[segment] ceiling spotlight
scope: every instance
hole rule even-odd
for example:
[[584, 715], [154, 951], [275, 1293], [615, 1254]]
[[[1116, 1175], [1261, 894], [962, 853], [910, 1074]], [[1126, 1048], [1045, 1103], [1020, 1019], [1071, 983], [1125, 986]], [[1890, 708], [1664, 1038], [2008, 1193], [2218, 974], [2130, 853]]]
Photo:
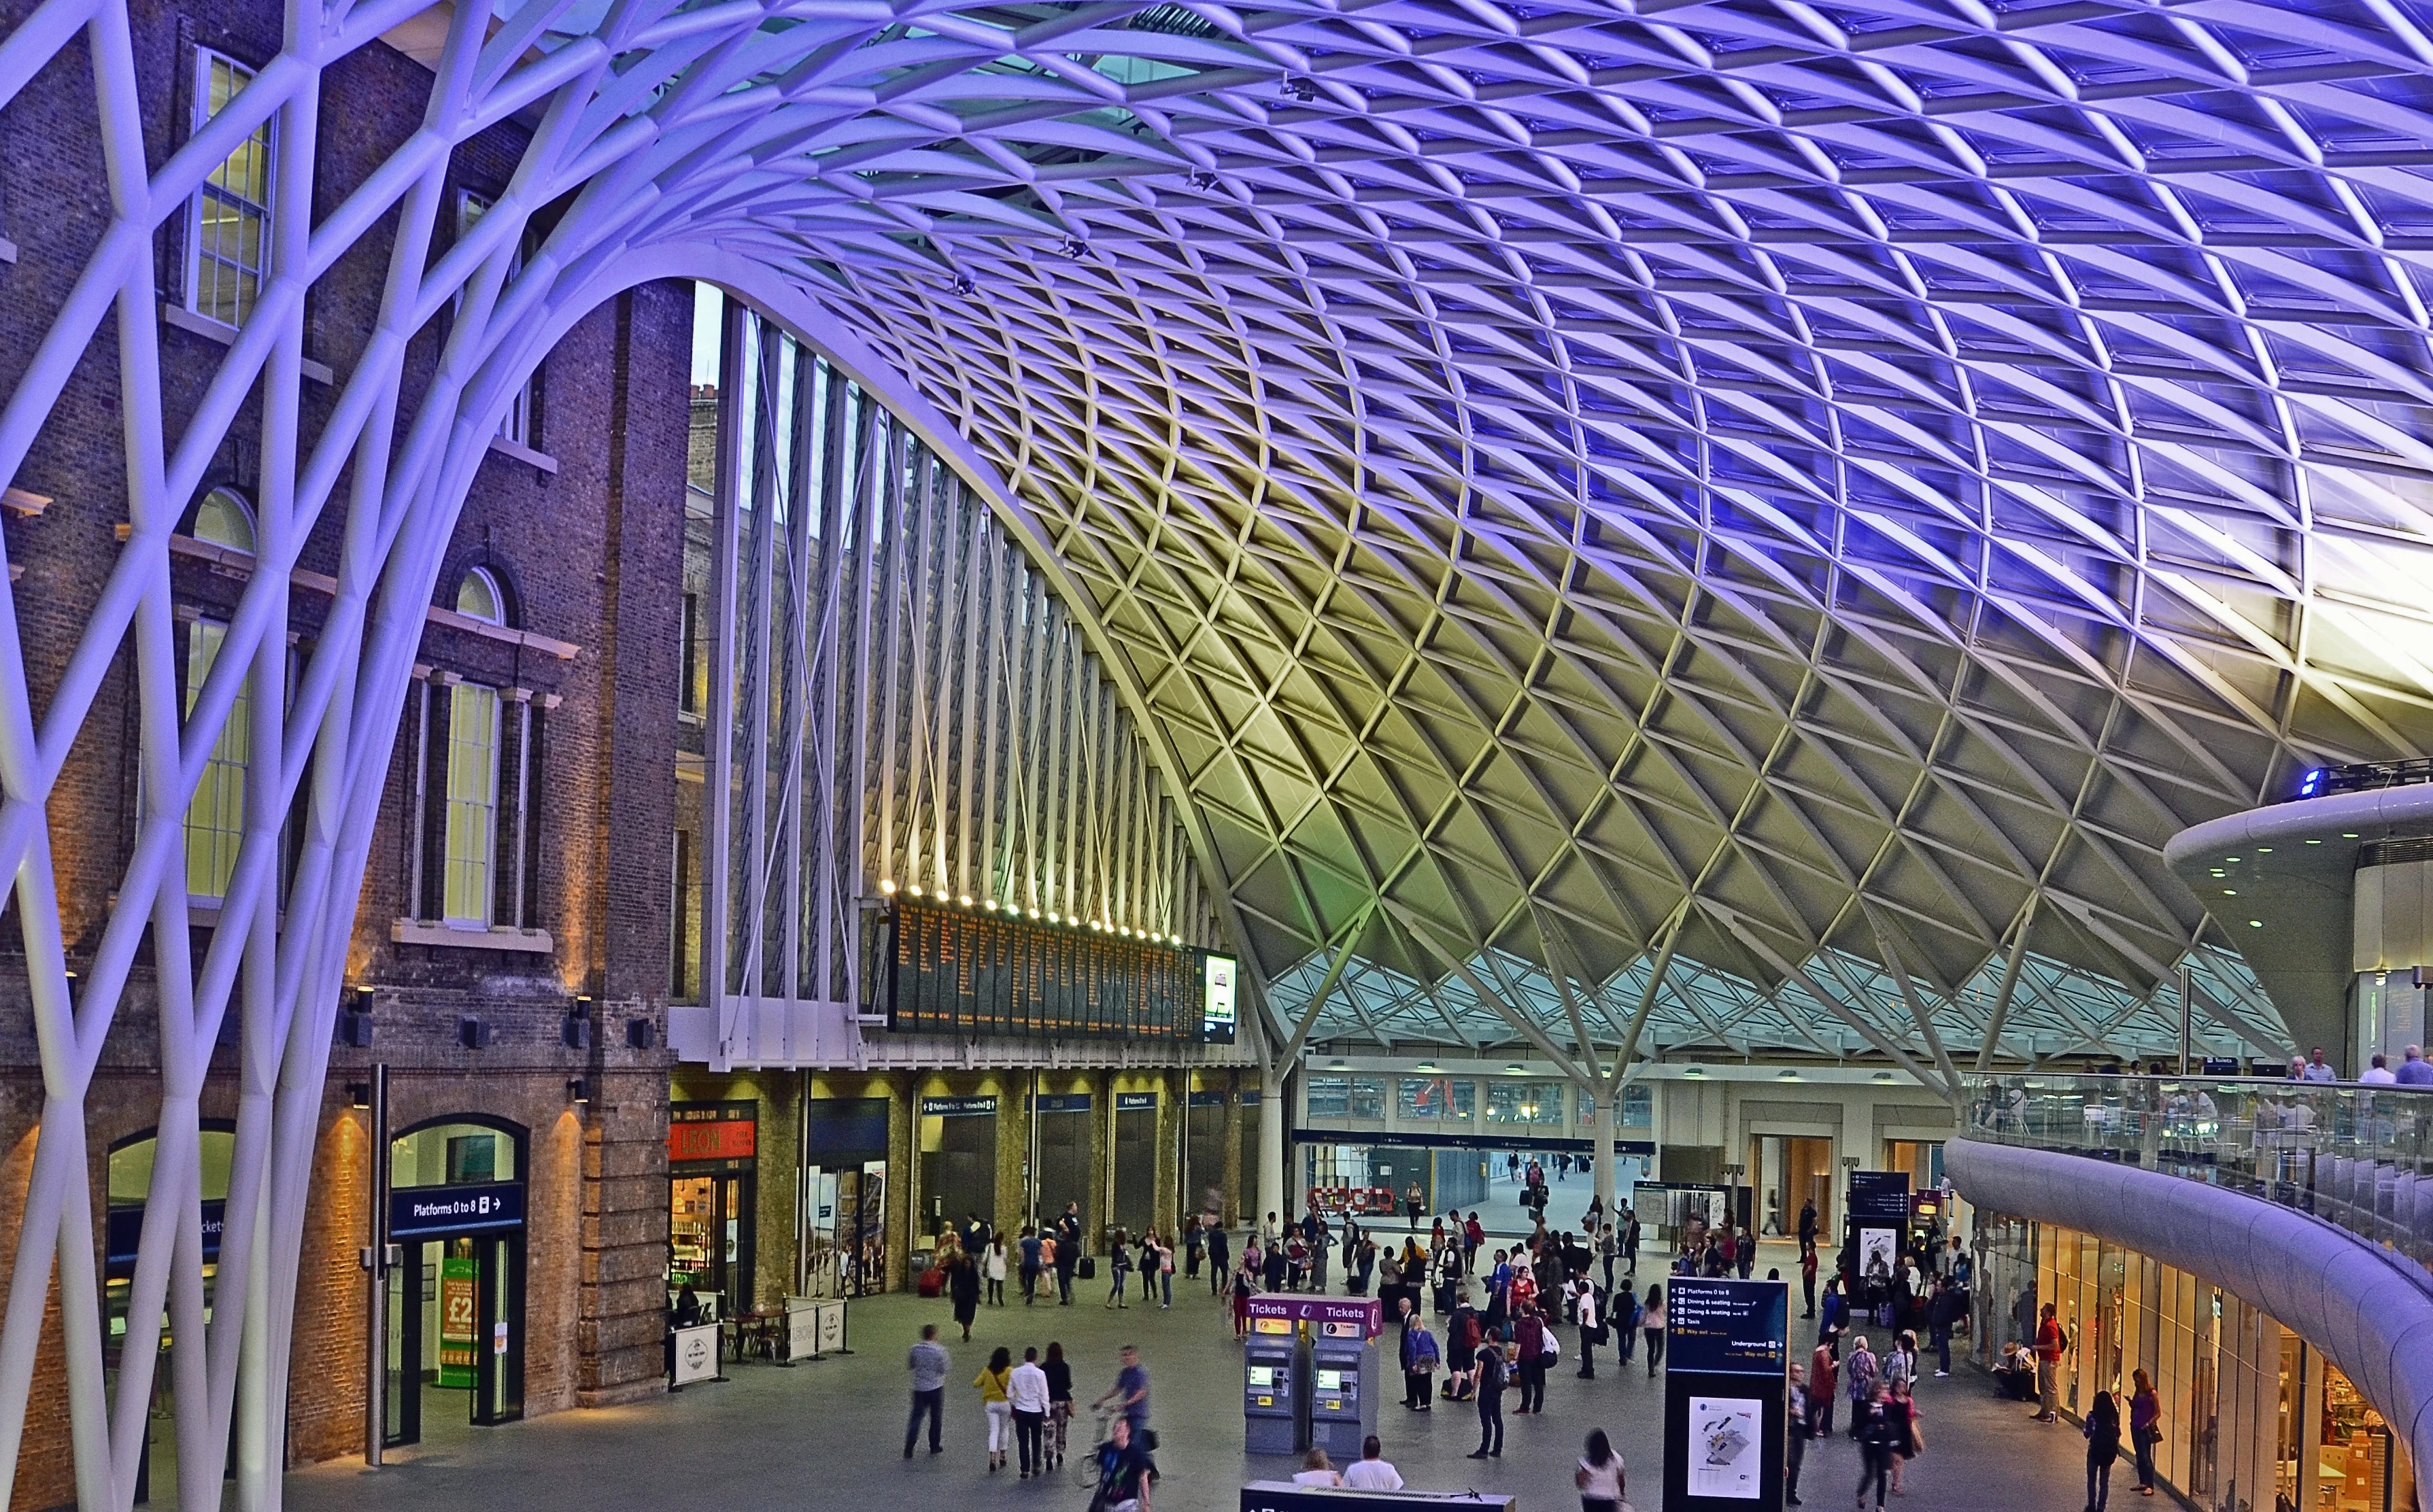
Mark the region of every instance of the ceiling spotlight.
[[1040, 910], [1035, 908], [1032, 908], [1028, 910], [1028, 917], [1031, 920], [1037, 920], [1041, 917]]
[[1431, 1074], [1437, 1071], [1437, 1064], [1432, 1061], [1421, 1061], [1414, 1068], [1420, 1072]]
[[1796, 1068], [1785, 1067], [1778, 1070], [1777, 1074], [1778, 1079], [1797, 1079], [1799, 1075]]
[[958, 903], [960, 907], [968, 908], [973, 905], [973, 898], [967, 894], [962, 894], [958, 896]]
[[1524, 1074], [1525, 1068], [1523, 1064], [1516, 1062], [1507, 1064], [1506, 1069], [1508, 1073], [1517, 1075]]
[[1340, 1057], [1330, 1061], [1330, 1069], [1338, 1070], [1347, 1069], [1348, 1062]]
[[879, 884], [879, 890], [883, 894], [892, 895], [896, 892], [896, 886], [892, 879], [882, 879]]
[[910, 896], [916, 898], [924, 897], [924, 891], [921, 885], [913, 882], [909, 888]]
[[[1050, 909], [1046, 916], [1048, 923], [1057, 924], [1062, 922], [1058, 910]], [[1034, 909], [1034, 918], [1036, 914]]]
[[1896, 1080], [1895, 1073], [1888, 1070], [1880, 1070], [1873, 1073], [1871, 1079], [1877, 1082], [1890, 1082]]

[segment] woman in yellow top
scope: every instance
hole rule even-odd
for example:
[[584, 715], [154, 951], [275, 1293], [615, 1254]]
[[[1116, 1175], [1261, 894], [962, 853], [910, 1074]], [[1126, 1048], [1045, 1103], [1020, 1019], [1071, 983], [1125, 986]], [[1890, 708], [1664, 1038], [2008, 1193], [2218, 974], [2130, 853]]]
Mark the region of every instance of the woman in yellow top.
[[1012, 1366], [1010, 1350], [1000, 1347], [994, 1351], [985, 1368], [976, 1377], [973, 1384], [980, 1392], [988, 1427], [989, 1470], [992, 1473], [1005, 1466], [1012, 1435], [1012, 1410], [1009, 1392]]

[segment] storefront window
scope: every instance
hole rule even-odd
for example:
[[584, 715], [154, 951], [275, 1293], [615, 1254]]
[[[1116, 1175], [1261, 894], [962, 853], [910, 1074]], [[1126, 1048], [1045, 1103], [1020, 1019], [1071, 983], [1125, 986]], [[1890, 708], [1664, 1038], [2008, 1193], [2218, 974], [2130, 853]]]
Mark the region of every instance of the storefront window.
[[1407, 1120], [1427, 1120], [1445, 1119], [1467, 1121], [1475, 1117], [1475, 1083], [1438, 1077], [1400, 1079], [1398, 1093], [1399, 1117]]
[[1565, 1086], [1558, 1082], [1489, 1082], [1488, 1086], [1487, 1121], [1506, 1124], [1561, 1124], [1565, 1117]]
[[[1617, 1130], [1652, 1130], [1652, 1091], [1647, 1085], [1634, 1084], [1624, 1089]], [[1576, 1097], [1577, 1122], [1584, 1126], [1592, 1125], [1595, 1114], [1595, 1097], [1583, 1092]]]
[[1306, 1115], [1313, 1118], [1340, 1118], [1349, 1116], [1350, 1080], [1348, 1077], [1313, 1075], [1306, 1079]]

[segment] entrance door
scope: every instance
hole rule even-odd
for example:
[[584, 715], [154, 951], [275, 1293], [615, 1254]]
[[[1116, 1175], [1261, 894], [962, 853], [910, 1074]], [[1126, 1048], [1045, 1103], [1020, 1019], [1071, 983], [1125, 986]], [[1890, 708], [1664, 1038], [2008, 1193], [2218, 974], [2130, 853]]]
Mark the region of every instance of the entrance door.
[[524, 1352], [522, 1308], [526, 1258], [521, 1230], [405, 1242], [400, 1264], [389, 1272], [387, 1333], [388, 1347], [385, 1440], [392, 1447], [421, 1442], [425, 1409], [484, 1427], [515, 1420], [522, 1417]]

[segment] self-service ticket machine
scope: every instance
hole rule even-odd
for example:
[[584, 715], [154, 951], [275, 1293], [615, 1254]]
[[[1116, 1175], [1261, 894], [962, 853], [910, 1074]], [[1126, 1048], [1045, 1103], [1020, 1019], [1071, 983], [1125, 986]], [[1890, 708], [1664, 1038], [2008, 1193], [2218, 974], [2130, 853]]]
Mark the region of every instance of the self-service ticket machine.
[[1325, 1451], [1338, 1464], [1351, 1464], [1359, 1458], [1364, 1438], [1376, 1431], [1378, 1351], [1357, 1322], [1324, 1322], [1310, 1348], [1309, 1445]]
[[1292, 1454], [1301, 1452], [1308, 1410], [1309, 1351], [1299, 1322], [1291, 1318], [1253, 1317], [1253, 1331], [1245, 1345], [1244, 1411], [1246, 1425], [1246, 1451], [1251, 1453]]

